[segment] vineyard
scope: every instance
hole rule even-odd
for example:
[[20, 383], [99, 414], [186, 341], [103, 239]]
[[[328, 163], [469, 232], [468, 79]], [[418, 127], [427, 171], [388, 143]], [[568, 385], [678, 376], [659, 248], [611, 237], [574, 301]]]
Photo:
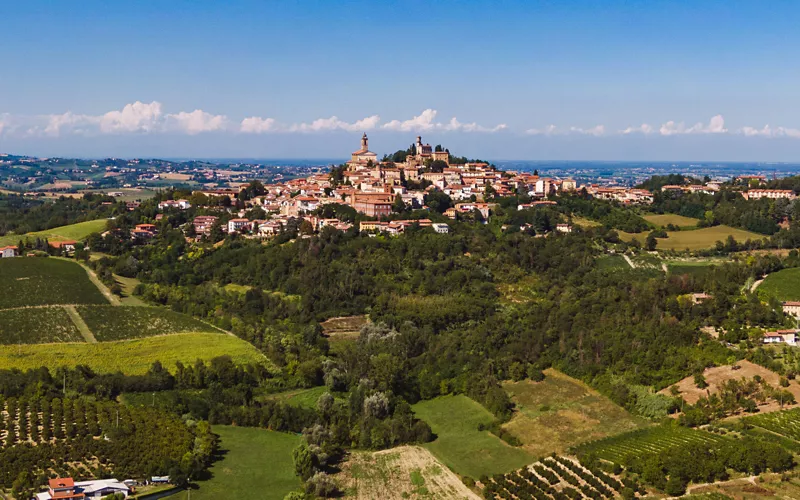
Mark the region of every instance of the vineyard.
[[81, 334], [64, 308], [58, 307], [40, 307], [42, 308], [0, 310], [0, 344], [35, 344], [57, 342], [79, 342], [83, 341]]
[[78, 312], [99, 342], [131, 339], [186, 332], [197, 332], [220, 333], [220, 331], [202, 322], [191, 317], [165, 308], [126, 306], [79, 306]]
[[800, 408], [790, 410], [757, 415], [742, 419], [748, 424], [760, 428], [796, 441], [800, 442]]
[[596, 500], [607, 499], [618, 497], [626, 487], [634, 493], [638, 491], [644, 493], [644, 489], [633, 479], [621, 479], [607, 473], [596, 467], [590, 467], [566, 457], [554, 456], [545, 459], [530, 466], [508, 474], [494, 476], [485, 483], [484, 497], [489, 499], [550, 500], [577, 500], [585, 498]]
[[0, 289], [7, 291], [0, 296], [0, 309], [58, 304], [106, 304], [107, 300], [100, 291], [90, 280], [85, 270], [77, 263], [51, 258], [17, 258], [0, 260]]
[[179, 464], [186, 453], [194, 451], [195, 435], [179, 417], [150, 408], [132, 408], [112, 402], [99, 402], [80, 399], [0, 399], [0, 487], [10, 488], [21, 473], [68, 476], [76, 478], [107, 477], [111, 474], [120, 477], [141, 478], [151, 474], [167, 474], [170, 468]]
[[635, 458], [642, 458], [676, 448], [695, 443], [722, 444], [730, 439], [704, 431], [669, 425], [662, 425], [638, 430], [591, 442], [575, 447], [572, 451], [579, 456], [590, 454], [602, 459], [619, 464], [624, 464]]

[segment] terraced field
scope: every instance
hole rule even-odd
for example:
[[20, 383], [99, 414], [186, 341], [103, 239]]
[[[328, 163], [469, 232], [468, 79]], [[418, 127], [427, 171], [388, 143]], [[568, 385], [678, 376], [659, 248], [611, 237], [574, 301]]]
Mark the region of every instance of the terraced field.
[[219, 334], [223, 332], [191, 317], [160, 307], [115, 306], [80, 306], [76, 309], [96, 338], [99, 342], [140, 338], [184, 332], [202, 332]]
[[12, 258], [10, 259], [0, 259], [0, 290], [8, 291], [0, 295], [0, 309], [57, 304], [107, 304], [108, 302], [101, 292], [90, 280], [85, 270], [76, 263], [60, 259], [42, 258]]
[[580, 457], [590, 452], [599, 458], [620, 464], [626, 463], [630, 458], [647, 456], [660, 453], [668, 449], [690, 443], [723, 443], [727, 438], [701, 430], [695, 430], [668, 424], [642, 429], [577, 446], [572, 450]]

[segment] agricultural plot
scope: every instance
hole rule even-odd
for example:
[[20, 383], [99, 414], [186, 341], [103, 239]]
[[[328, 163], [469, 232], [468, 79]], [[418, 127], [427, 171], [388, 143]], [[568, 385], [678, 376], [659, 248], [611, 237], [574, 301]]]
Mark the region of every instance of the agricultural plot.
[[397, 500], [411, 498], [461, 499], [478, 500], [479, 496], [465, 486], [457, 476], [433, 457], [430, 452], [420, 446], [404, 446], [377, 452], [353, 452], [342, 466], [342, 472], [333, 477], [341, 484], [345, 498], [364, 500], [380, 499]]
[[57, 342], [82, 342], [83, 338], [80, 332], [64, 308], [58, 307], [39, 307], [5, 310], [0, 310], [0, 344], [41, 344]]
[[83, 240], [91, 234], [104, 231], [108, 221], [105, 219], [98, 219], [54, 228], [46, 230], [28, 233], [21, 235], [8, 235], [0, 237], [0, 246], [11, 245], [15, 245], [21, 240], [35, 240], [36, 238], [45, 239], [52, 241], [74, 240], [78, 241]]
[[560, 500], [590, 498], [598, 500], [618, 497], [624, 487], [630, 487], [635, 491], [641, 489], [637, 483], [629, 481], [625, 484], [616, 477], [596, 468], [588, 468], [573, 459], [557, 456], [548, 458], [517, 471], [501, 476], [493, 476], [485, 486], [484, 499], [499, 499], [516, 498], [522, 500]]
[[198, 359], [209, 361], [216, 357], [227, 355], [237, 364], [261, 364], [272, 367], [267, 358], [252, 345], [245, 341], [231, 335], [199, 333], [187, 333], [124, 341], [92, 343], [36, 344], [6, 345], [0, 346], [0, 365], [4, 368], [26, 370], [47, 366], [52, 370], [61, 366], [73, 368], [78, 365], [85, 365], [99, 373], [111, 373], [119, 371], [132, 375], [145, 374], [155, 361], [161, 362], [166, 369], [173, 370], [177, 361], [187, 364], [192, 364]]
[[705, 261], [692, 262], [676, 261], [667, 263], [668, 271], [670, 275], [684, 275], [684, 274], [697, 277], [701, 277], [711, 273], [716, 269], [715, 262]]
[[626, 463], [629, 459], [647, 456], [660, 453], [669, 449], [685, 445], [689, 443], [706, 443], [710, 445], [723, 442], [729, 439], [709, 432], [682, 427], [675, 425], [668, 424], [655, 427], [646, 428], [584, 444], [573, 449], [578, 456], [583, 456], [589, 452], [601, 459], [620, 464]]
[[86, 272], [79, 264], [64, 260], [49, 258], [12, 258], [10, 259], [0, 259], [0, 289], [10, 292], [0, 294], [0, 309], [57, 304], [107, 304], [108, 302], [101, 292], [90, 280]]
[[599, 269], [611, 271], [621, 270], [625, 270], [630, 269], [630, 265], [627, 262], [622, 255], [605, 255], [600, 257], [596, 260], [596, 264]]
[[358, 338], [361, 328], [370, 321], [366, 315], [360, 315], [356, 316], [330, 318], [320, 324], [323, 329], [323, 334], [333, 340], [345, 340]]
[[549, 368], [542, 382], [523, 381], [519, 382], [505, 382], [503, 386], [517, 406], [518, 410], [510, 421], [502, 426], [523, 442], [523, 448], [535, 456], [543, 456], [554, 452], [561, 453], [578, 444], [637, 429], [648, 425], [646, 420], [636, 417], [579, 381]]
[[268, 400], [279, 401], [294, 406], [304, 408], [316, 408], [319, 397], [328, 392], [327, 387], [321, 386], [308, 389], [297, 389], [289, 391], [272, 394], [267, 394], [258, 398], [262, 400]]
[[157, 307], [115, 306], [81, 306], [76, 309], [96, 338], [99, 342], [140, 338], [186, 332], [201, 332], [221, 334], [221, 331], [189, 316], [164, 308]]
[[796, 301], [800, 300], [800, 268], [788, 268], [768, 275], [757, 289], [759, 296], [765, 299], [772, 297], [782, 301]]
[[668, 238], [662, 239], [658, 239], [657, 249], [664, 250], [698, 250], [712, 248], [715, 246], [717, 241], [725, 242], [730, 235], [738, 242], [743, 243], [748, 240], [756, 240], [765, 239], [766, 236], [740, 229], [730, 227], [723, 225], [687, 231], [668, 232]]
[[800, 408], [790, 410], [757, 415], [743, 419], [746, 423], [766, 430], [779, 435], [786, 437], [795, 441], [800, 442]]
[[417, 417], [428, 423], [438, 438], [424, 446], [453, 471], [459, 474], [476, 478], [485, 475], [509, 472], [533, 461], [535, 457], [522, 448], [512, 447], [488, 431], [478, 431], [479, 424], [485, 425], [494, 421], [493, 415], [477, 402], [463, 395], [441, 397], [418, 403], [412, 407]]
[[[300, 489], [301, 485], [299, 478], [295, 474], [291, 451], [300, 443], [300, 437], [296, 435], [254, 428], [214, 425], [212, 431], [220, 436], [220, 447], [224, 454], [222, 459], [214, 463], [210, 469], [211, 479], [197, 482], [199, 488], [191, 492], [191, 498], [196, 500], [228, 498], [242, 500], [282, 500], [289, 492]], [[186, 491], [167, 497], [170, 500], [186, 500], [188, 495]]]
[[686, 217], [674, 214], [666, 214], [660, 215], [654, 214], [652, 215], [647, 215], [643, 217], [645, 220], [658, 227], [665, 227], [671, 224], [678, 227], [696, 227], [699, 220], [694, 218]]

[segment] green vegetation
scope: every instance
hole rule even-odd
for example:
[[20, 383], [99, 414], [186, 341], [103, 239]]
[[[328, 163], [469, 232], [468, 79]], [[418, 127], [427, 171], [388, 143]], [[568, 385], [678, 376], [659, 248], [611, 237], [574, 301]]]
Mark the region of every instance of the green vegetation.
[[9, 245], [16, 245], [20, 240], [27, 241], [34, 240], [37, 238], [46, 239], [52, 242], [55, 241], [74, 240], [78, 241], [86, 239], [90, 234], [104, 231], [108, 221], [105, 219], [86, 221], [45, 230], [27, 233], [23, 235], [17, 234], [10, 234], [0, 237], [0, 246]]
[[697, 250], [709, 248], [713, 248], [719, 240], [724, 243], [729, 237], [733, 237], [738, 243], [744, 243], [748, 240], [758, 240], [766, 238], [762, 235], [741, 229], [721, 225], [689, 231], [668, 232], [668, 238], [665, 239], [659, 238], [657, 248], [663, 250]]
[[637, 429], [648, 424], [644, 419], [632, 416], [628, 412], [579, 381], [554, 370], [547, 370], [545, 378], [542, 382], [525, 381], [504, 383], [503, 387], [509, 393], [516, 404], [518, 411], [509, 423], [503, 426], [521, 441], [525, 449], [535, 456], [543, 456], [554, 452], [563, 453], [569, 448], [585, 442]]
[[0, 346], [0, 367], [26, 370], [46, 366], [51, 368], [84, 365], [100, 373], [108, 373], [120, 371], [126, 374], [145, 374], [154, 361], [159, 361], [166, 367], [172, 369], [178, 361], [185, 363], [194, 363], [197, 359], [208, 360], [219, 356], [228, 355], [237, 363], [269, 364], [265, 357], [251, 345], [230, 335], [201, 333], [188, 333], [125, 341], [93, 343], [66, 343], [55, 345], [42, 344], [34, 345], [12, 345]]
[[671, 225], [681, 228], [690, 227], [696, 227], [699, 221], [699, 219], [673, 214], [654, 215], [645, 215], [643, 218], [654, 225], [660, 227], [664, 227]]
[[65, 309], [61, 307], [37, 307], [5, 310], [0, 310], [0, 344], [41, 344], [55, 342], [83, 342], [83, 337]]
[[415, 404], [413, 408], [416, 416], [428, 423], [437, 437], [434, 441], [425, 445], [433, 454], [456, 473], [476, 478], [485, 475], [508, 472], [533, 461], [534, 456], [522, 449], [510, 446], [488, 431], [479, 431], [477, 426], [491, 424], [494, 420], [493, 415], [475, 401], [463, 395], [445, 396]]
[[317, 403], [320, 397], [329, 390], [324, 386], [307, 389], [299, 389], [272, 394], [263, 395], [262, 399], [265, 400], [279, 401], [297, 407], [313, 409], [317, 407]]
[[758, 427], [778, 435], [800, 442], [800, 408], [795, 409], [752, 416], [744, 418], [743, 421], [747, 424]]
[[625, 270], [630, 269], [630, 265], [627, 262], [622, 255], [609, 255], [598, 258], [596, 262], [598, 269], [611, 271], [620, 270]]
[[670, 449], [694, 443], [715, 444], [724, 442], [730, 439], [705, 431], [695, 430], [668, 424], [638, 430], [588, 443], [576, 447], [572, 450], [580, 456], [590, 455], [619, 464], [625, 464], [634, 459], [641, 459], [656, 454], [663, 453]]
[[763, 299], [774, 298], [783, 301], [796, 301], [800, 300], [800, 268], [788, 268], [769, 274], [764, 280], [758, 288], [758, 293]]
[[0, 295], [0, 309], [57, 304], [104, 304], [109, 303], [101, 292], [90, 280], [86, 272], [79, 264], [59, 259], [43, 258], [15, 258], [0, 260], [0, 289], [8, 292]]
[[[211, 479], [196, 482], [198, 489], [191, 491], [191, 498], [200, 500], [209, 499], [232, 498], [244, 500], [282, 500], [287, 493], [300, 488], [301, 484], [295, 473], [292, 458], [292, 449], [300, 443], [300, 438], [295, 435], [261, 429], [215, 425], [212, 431], [220, 436], [220, 447], [224, 457], [210, 467]], [[169, 500], [185, 500], [189, 496], [185, 491], [168, 497]]]
[[222, 333], [221, 331], [191, 317], [164, 308], [154, 307], [116, 306], [78, 306], [77, 310], [99, 342], [131, 339], [187, 332], [195, 332]]

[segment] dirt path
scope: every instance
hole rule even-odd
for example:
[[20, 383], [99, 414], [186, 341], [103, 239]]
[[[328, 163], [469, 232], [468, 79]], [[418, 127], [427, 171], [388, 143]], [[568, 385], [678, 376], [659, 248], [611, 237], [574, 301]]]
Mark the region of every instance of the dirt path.
[[764, 278], [761, 279], [754, 282], [750, 288], [750, 292], [753, 293], [757, 289], [758, 285], [759, 287], [764, 280], [767, 276], [765, 274]]
[[691, 485], [687, 487], [686, 495], [691, 494], [693, 491], [710, 486], [718, 486], [735, 483], [742, 482], [749, 482], [757, 486], [755, 481], [758, 476], [750, 476], [743, 478], [738, 478], [733, 480], [721, 482], [709, 483], [703, 483]]
[[629, 256], [625, 254], [622, 254], [623, 257], [630, 266], [632, 269], [636, 269], [636, 266]]
[[661, 265], [661, 267], [663, 271], [665, 274], [669, 274], [667, 265], [665, 264], [667, 263], [662, 262]]
[[97, 339], [96, 339], [88, 326], [85, 322], [81, 317], [74, 306], [64, 306], [65, 311], [68, 313], [73, 322], [80, 332], [84, 339], [88, 343], [98, 343]]

